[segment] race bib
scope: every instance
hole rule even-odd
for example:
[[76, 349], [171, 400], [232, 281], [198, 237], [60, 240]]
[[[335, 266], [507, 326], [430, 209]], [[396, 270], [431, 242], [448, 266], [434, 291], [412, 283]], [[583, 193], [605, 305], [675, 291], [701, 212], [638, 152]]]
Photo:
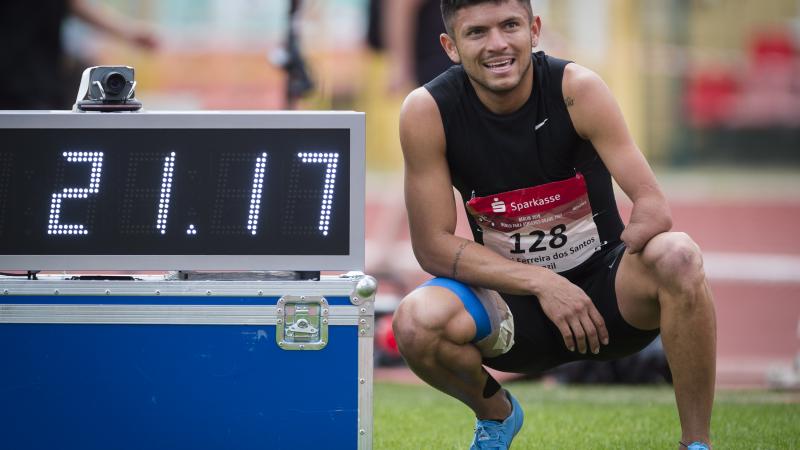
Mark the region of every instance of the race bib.
[[516, 190], [472, 199], [467, 202], [466, 209], [482, 229], [484, 245], [512, 260], [541, 266], [560, 273], [575, 267], [589, 259], [601, 246], [598, 230], [595, 224], [584, 178], [580, 173], [576, 177], [535, 187]]

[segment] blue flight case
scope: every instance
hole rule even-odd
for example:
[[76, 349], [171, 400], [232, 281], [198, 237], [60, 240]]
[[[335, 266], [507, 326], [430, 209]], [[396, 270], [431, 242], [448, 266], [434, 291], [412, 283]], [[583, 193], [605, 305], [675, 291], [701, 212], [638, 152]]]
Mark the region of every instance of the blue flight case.
[[43, 449], [237, 449], [370, 449], [372, 445], [372, 375], [375, 279], [356, 271], [339, 276], [323, 276], [317, 280], [178, 280], [162, 275], [130, 280], [78, 280], [48, 274], [34, 281], [0, 276], [0, 448], [12, 450]]

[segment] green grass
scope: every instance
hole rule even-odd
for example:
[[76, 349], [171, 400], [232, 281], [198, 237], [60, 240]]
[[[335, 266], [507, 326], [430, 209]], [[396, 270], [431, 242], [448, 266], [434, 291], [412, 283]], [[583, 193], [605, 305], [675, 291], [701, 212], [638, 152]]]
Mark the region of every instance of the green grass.
[[[506, 384], [525, 409], [525, 425], [514, 441], [513, 449], [676, 449], [680, 431], [672, 389], [668, 387], [550, 387], [537, 383], [521, 382]], [[467, 449], [472, 438], [474, 418], [471, 412], [459, 402], [427, 386], [376, 383], [374, 394], [374, 449], [379, 450], [422, 449]], [[717, 394], [712, 422], [712, 439], [717, 449], [800, 449], [800, 395], [762, 391], [724, 391]]]

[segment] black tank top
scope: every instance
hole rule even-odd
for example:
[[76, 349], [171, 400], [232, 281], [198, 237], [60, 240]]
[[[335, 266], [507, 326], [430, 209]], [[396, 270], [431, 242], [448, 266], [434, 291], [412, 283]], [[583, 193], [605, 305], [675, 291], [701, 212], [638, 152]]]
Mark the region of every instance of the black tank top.
[[[453, 183], [465, 202], [476, 196], [481, 197], [514, 190], [537, 186], [574, 177], [579, 172], [584, 176], [594, 219], [601, 242], [601, 249], [588, 260], [568, 272], [577, 273], [620, 243], [620, 235], [624, 227], [615, 202], [610, 174], [591, 143], [577, 134], [565, 105], [562, 90], [563, 69], [569, 62], [537, 52], [532, 55], [534, 73], [532, 95], [518, 111], [502, 116], [491, 112], [481, 103], [461, 65], [453, 66], [425, 86], [435, 100], [440, 111], [446, 139], [446, 155]], [[468, 213], [468, 219], [476, 242], [483, 243], [481, 229]]]

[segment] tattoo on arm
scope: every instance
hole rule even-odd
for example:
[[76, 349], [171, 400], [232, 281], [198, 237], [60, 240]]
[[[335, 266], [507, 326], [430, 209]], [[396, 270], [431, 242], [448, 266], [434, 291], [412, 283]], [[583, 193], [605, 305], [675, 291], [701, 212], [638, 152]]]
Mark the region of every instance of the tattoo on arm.
[[564, 100], [567, 107], [570, 107], [574, 105], [574, 99], [571, 97], [567, 96]]
[[457, 251], [455, 256], [452, 270], [452, 274], [451, 278], [456, 278], [457, 274], [458, 264], [463, 251], [467, 245], [468, 245], [472, 242], [464, 240], [460, 245]]

